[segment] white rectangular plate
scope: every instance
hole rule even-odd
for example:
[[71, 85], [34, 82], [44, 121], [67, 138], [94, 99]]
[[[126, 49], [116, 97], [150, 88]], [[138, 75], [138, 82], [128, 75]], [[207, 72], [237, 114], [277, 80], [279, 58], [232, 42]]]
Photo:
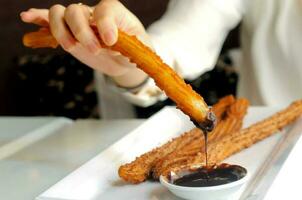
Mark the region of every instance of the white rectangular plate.
[[[141, 154], [153, 148], [162, 144], [184, 132], [190, 130], [193, 126], [188, 117], [172, 107], [166, 107], [148, 120], [143, 124], [72, 173], [36, 198], [40, 200], [61, 199], [80, 200], [103, 199], [137, 199], [141, 200], [146, 199], [154, 200], [163, 199], [178, 199], [157, 182], [148, 181], [137, 185], [133, 185], [123, 182], [118, 176], [118, 167], [122, 164], [131, 161]], [[251, 175], [250, 181], [242, 191], [242, 198], [249, 198], [251, 193], [258, 197], [262, 196], [265, 191], [259, 190], [258, 185], [263, 185], [267, 187], [270, 185], [291, 149], [287, 147], [294, 142], [300, 134], [301, 126], [299, 123], [299, 128], [292, 132], [294, 125], [283, 130], [282, 133], [278, 133], [227, 159], [226, 162], [241, 165], [247, 168]], [[281, 108], [257, 107], [251, 107], [249, 111], [244, 123], [245, 127], [274, 113]], [[275, 168], [274, 173], [271, 172], [270, 168]], [[284, 144], [285, 138], [287, 142]]]

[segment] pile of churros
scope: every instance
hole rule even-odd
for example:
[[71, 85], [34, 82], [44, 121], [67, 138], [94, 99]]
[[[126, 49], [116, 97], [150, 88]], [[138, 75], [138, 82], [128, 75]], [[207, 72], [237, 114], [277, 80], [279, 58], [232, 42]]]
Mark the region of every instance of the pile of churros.
[[[277, 132], [284, 127], [295, 121], [302, 113], [302, 100], [296, 101], [283, 110], [242, 130], [243, 121], [249, 106], [249, 102], [243, 98], [236, 99], [232, 96], [226, 96], [213, 106], [213, 110], [216, 115], [218, 122], [216, 127], [208, 136], [208, 159], [210, 164], [215, 164], [240, 151], [251, 146], [257, 142], [264, 139]], [[204, 138], [201, 129], [195, 128], [187, 132], [159, 147], [138, 157], [130, 163], [120, 166], [118, 173], [121, 178], [128, 182], [137, 184], [149, 179], [158, 180], [160, 175], [166, 175], [172, 171], [176, 171], [205, 165]]]

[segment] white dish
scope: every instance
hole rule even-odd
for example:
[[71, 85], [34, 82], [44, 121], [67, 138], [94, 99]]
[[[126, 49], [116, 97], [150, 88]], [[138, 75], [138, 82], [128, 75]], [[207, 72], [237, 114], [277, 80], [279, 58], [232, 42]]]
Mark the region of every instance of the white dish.
[[[43, 193], [37, 199], [50, 200], [61, 199], [78, 200], [107, 199], [141, 199], [157, 200], [164, 199], [178, 199], [164, 187], [157, 182], [148, 181], [137, 185], [133, 185], [123, 182], [119, 177], [117, 173], [118, 167], [122, 164], [131, 161], [137, 156], [151, 149], [164, 143], [171, 138], [191, 129], [193, 126], [188, 117], [173, 107], [166, 107], [133, 131], [105, 150]], [[237, 199], [244, 194], [245, 198], [254, 193], [258, 185], [262, 186], [256, 195], [263, 195], [266, 191], [260, 190], [270, 185], [272, 180], [276, 175], [293, 146], [295, 140], [293, 136], [298, 137], [301, 132], [301, 121], [281, 132], [284, 134], [276, 134], [229, 158], [224, 162], [245, 166], [250, 174], [250, 178], [247, 184], [242, 188], [237, 197], [231, 199]], [[254, 107], [249, 110], [243, 126], [247, 126], [268, 116], [281, 109], [280, 108]], [[279, 155], [282, 155], [282, 160], [279, 159]], [[103, 134], [112, 134], [109, 132]], [[275, 170], [267, 170], [271, 168]]]
[[205, 187], [188, 187], [180, 186], [170, 183], [168, 179], [164, 176], [160, 176], [160, 183], [166, 187], [174, 194], [179, 197], [186, 199], [195, 200], [225, 200], [226, 197], [232, 198], [236, 198], [239, 194], [240, 190], [248, 180], [249, 178], [249, 174], [247, 169], [247, 174], [242, 178], [236, 181], [222, 185]]

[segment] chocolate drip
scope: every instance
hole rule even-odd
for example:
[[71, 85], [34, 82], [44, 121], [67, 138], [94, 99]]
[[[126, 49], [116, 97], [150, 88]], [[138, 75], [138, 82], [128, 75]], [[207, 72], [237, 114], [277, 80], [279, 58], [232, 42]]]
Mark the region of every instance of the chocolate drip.
[[205, 145], [204, 144], [205, 150], [204, 148], [205, 154], [206, 166], [208, 166], [208, 159], [207, 146], [208, 140], [207, 142], [208, 136], [208, 132], [211, 132], [214, 128], [216, 125], [216, 117], [214, 113], [215, 112], [209, 111], [207, 117], [205, 121], [201, 123], [199, 123], [193, 120], [191, 120], [197, 128], [201, 129], [202, 130], [204, 135], [204, 139]]
[[205, 154], [206, 167], [207, 165], [208, 167], [208, 154], [207, 150], [208, 142], [208, 132], [204, 132], [204, 141], [205, 145], [204, 146], [205, 150], [204, 148]]

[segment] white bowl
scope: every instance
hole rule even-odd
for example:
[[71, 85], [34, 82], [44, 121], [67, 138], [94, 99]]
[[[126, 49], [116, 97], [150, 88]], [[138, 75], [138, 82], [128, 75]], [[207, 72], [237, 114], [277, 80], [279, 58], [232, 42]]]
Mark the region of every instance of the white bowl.
[[170, 183], [169, 183], [168, 179], [164, 176], [160, 176], [160, 183], [166, 187], [174, 194], [179, 197], [186, 199], [195, 200], [222, 200], [231, 199], [238, 196], [241, 188], [246, 183], [249, 178], [249, 174], [247, 171], [247, 174], [242, 178], [236, 181], [222, 185], [205, 187], [192, 187], [180, 186]]

